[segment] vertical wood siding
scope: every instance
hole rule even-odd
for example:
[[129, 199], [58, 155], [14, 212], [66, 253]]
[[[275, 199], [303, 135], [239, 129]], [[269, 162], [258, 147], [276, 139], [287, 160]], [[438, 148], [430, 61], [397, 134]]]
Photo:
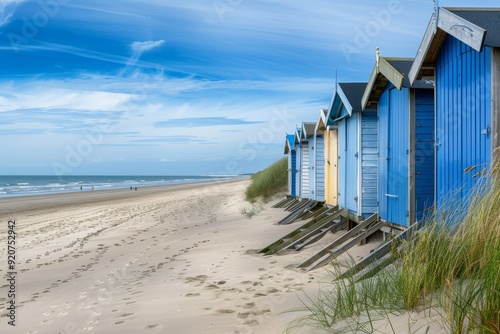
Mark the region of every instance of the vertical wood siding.
[[290, 153], [291, 159], [290, 157], [291, 162], [290, 171], [291, 169], [290, 176], [291, 180], [290, 181], [290, 195], [294, 197], [297, 196], [296, 191], [296, 176], [297, 172], [296, 171], [297, 167], [296, 158], [296, 151], [291, 149]]
[[378, 153], [378, 118], [376, 112], [366, 112], [361, 115], [362, 119], [361, 139], [362, 157], [361, 167], [362, 171], [361, 175], [362, 181], [362, 215], [366, 217], [378, 211]]
[[300, 197], [304, 198], [308, 198], [309, 196], [309, 166], [310, 168], [309, 161], [309, 147], [307, 142], [302, 144], [301, 145], [301, 190]]
[[315, 171], [316, 193], [315, 199], [318, 201], [325, 201], [325, 159], [324, 140], [324, 136], [317, 136], [316, 139], [315, 156], [316, 160]]
[[336, 129], [333, 129], [325, 131], [325, 200], [327, 204], [334, 206], [338, 205], [338, 132]]
[[301, 146], [300, 144], [296, 144], [296, 181], [295, 179], [296, 185], [296, 196], [299, 197], [301, 196], [301, 165], [302, 153]]
[[476, 175], [489, 166], [491, 159], [491, 135], [489, 131], [491, 123], [491, 48], [484, 47], [481, 54], [451, 36], [447, 36], [443, 44], [436, 63], [436, 141], [437, 146], [436, 185], [436, 200], [438, 205], [442, 204], [450, 195], [462, 199], [467, 198], [477, 179]]
[[379, 214], [381, 218], [393, 223], [403, 226], [408, 226], [408, 171], [409, 105], [409, 88], [404, 88], [400, 91], [390, 86], [382, 95], [379, 101], [379, 127], [380, 149], [379, 178]]
[[415, 107], [415, 135], [416, 137], [414, 150], [415, 154], [415, 211], [415, 217], [417, 221], [422, 219], [426, 209], [430, 208], [434, 203], [434, 163], [435, 159], [434, 152], [434, 90], [416, 90]]
[[360, 215], [358, 208], [358, 202], [359, 198], [358, 193], [358, 126], [357, 122], [359, 117], [358, 113], [354, 113], [351, 117], [344, 119], [338, 123], [339, 147], [339, 204], [342, 208], [346, 208], [352, 213], [356, 215]]

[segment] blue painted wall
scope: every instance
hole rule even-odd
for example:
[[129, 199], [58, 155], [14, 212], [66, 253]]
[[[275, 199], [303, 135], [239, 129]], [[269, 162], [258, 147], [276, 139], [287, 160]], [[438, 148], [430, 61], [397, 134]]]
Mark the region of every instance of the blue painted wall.
[[295, 195], [300, 198], [301, 190], [301, 147], [300, 145], [296, 143], [296, 160], [295, 158], [296, 164], [296, 176], [295, 180], [296, 184]]
[[415, 217], [416, 221], [422, 219], [426, 210], [432, 206], [434, 202], [435, 160], [434, 137], [434, 90], [416, 90], [415, 97], [416, 110], [415, 121], [415, 132], [416, 136], [415, 149], [415, 187], [416, 215]]
[[315, 168], [316, 152], [314, 143], [314, 139], [312, 136], [307, 143], [309, 152], [309, 183], [308, 190], [309, 188], [308, 198], [314, 200], [316, 195], [316, 181]]
[[449, 196], [456, 196], [460, 198], [468, 198], [468, 194], [478, 179], [473, 176], [489, 166], [491, 159], [491, 135], [487, 132], [491, 125], [491, 48], [486, 47], [479, 53], [451, 36], [447, 36], [443, 44], [436, 63], [436, 139], [437, 149], [436, 182], [436, 200], [438, 205], [442, 204], [445, 198]]
[[297, 171], [296, 173], [297, 168], [296, 157], [296, 150], [291, 150], [289, 154], [290, 154], [290, 158], [291, 164], [290, 168], [291, 172], [290, 193], [290, 195], [294, 197], [297, 196], [296, 191], [296, 177]]
[[[409, 175], [409, 163], [410, 145], [409, 136], [410, 88], [403, 88], [399, 91], [390, 85], [379, 99], [379, 142], [380, 148], [379, 171], [379, 214], [381, 218], [392, 223], [407, 227], [409, 223], [410, 180]], [[424, 210], [433, 205], [434, 184], [434, 150], [433, 146], [434, 102], [433, 90], [415, 89], [415, 129], [416, 133], [414, 153], [415, 157], [415, 181], [414, 185], [415, 211], [416, 220], [421, 218]]]
[[361, 114], [362, 120], [361, 137], [362, 159], [361, 166], [362, 190], [362, 216], [367, 217], [378, 211], [378, 130], [377, 126], [378, 122], [377, 112], [364, 112]]

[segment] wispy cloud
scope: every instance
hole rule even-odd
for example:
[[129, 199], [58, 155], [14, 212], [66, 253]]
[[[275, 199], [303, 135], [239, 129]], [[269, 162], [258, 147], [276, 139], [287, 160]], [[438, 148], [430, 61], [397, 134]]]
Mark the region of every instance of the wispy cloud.
[[167, 120], [167, 121], [156, 122], [154, 126], [167, 128], [172, 127], [208, 127], [212, 126], [235, 125], [246, 125], [251, 124], [264, 123], [264, 121], [248, 121], [243, 119], [239, 119], [223, 117], [200, 117], [198, 118], [184, 118]]

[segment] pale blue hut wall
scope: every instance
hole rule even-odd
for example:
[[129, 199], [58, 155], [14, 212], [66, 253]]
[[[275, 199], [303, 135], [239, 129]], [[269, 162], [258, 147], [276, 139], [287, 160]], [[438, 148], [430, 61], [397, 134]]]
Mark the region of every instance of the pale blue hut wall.
[[362, 120], [361, 125], [361, 149], [362, 153], [361, 168], [362, 215], [366, 217], [378, 211], [378, 137], [378, 117], [376, 112], [363, 112], [361, 115]]
[[438, 205], [442, 204], [448, 196], [454, 196], [466, 200], [477, 179], [476, 174], [488, 167], [491, 161], [491, 141], [490, 128], [492, 124], [491, 113], [491, 61], [492, 48], [484, 47], [482, 52], [478, 52], [454, 38], [448, 35], [441, 48], [436, 64], [436, 142], [437, 148], [436, 171], [436, 201]]
[[308, 142], [307, 141], [300, 144], [301, 148], [301, 171], [300, 194], [300, 198], [309, 198], [309, 187], [310, 177], [309, 173], [310, 165], [310, 154]]
[[316, 162], [315, 169], [316, 193], [315, 200], [320, 201], [325, 201], [325, 155], [324, 137], [316, 134], [315, 139], [315, 154]]
[[309, 192], [308, 194], [308, 198], [314, 200], [316, 195], [316, 184], [315, 165], [316, 153], [315, 149], [314, 140], [313, 138], [310, 138], [307, 143], [309, 152], [309, 184], [308, 188]]
[[[358, 149], [358, 123], [359, 113], [353, 113], [351, 117], [345, 118], [338, 123], [338, 128], [339, 176], [339, 204], [342, 208], [346, 208], [352, 213], [356, 215], [360, 214], [358, 207]], [[342, 114], [348, 113], [343, 111], [342, 110]]]
[[316, 136], [310, 138], [308, 143], [309, 151], [309, 198], [313, 200], [324, 201], [324, 195], [325, 191], [324, 186], [324, 145], [323, 136]]

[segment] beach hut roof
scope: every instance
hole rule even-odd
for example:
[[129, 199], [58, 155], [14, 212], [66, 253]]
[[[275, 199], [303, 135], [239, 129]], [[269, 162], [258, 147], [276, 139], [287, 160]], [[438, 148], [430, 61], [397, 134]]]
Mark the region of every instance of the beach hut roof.
[[315, 122], [303, 122], [302, 125], [302, 130], [303, 128], [302, 135], [302, 139], [306, 139], [313, 136], [316, 124]]
[[423, 77], [433, 75], [433, 68], [426, 64], [433, 64], [436, 60], [442, 45], [447, 35], [450, 35], [479, 52], [481, 51], [483, 46], [500, 47], [500, 8], [440, 8], [432, 17], [429, 23], [410, 71], [409, 78], [412, 83]]
[[422, 81], [417, 81], [412, 85], [407, 74], [408, 74], [414, 61], [414, 58], [400, 58], [380, 57], [377, 49], [376, 63], [375, 64], [363, 95], [361, 102], [363, 109], [375, 109], [379, 99], [386, 87], [388, 83], [390, 83], [399, 90], [404, 87], [421, 88], [433, 88], [432, 82]]
[[323, 133], [326, 128], [327, 124], [326, 119], [328, 112], [328, 110], [323, 108], [320, 108], [320, 111], [317, 123], [316, 122], [315, 132], [318, 133]]
[[289, 152], [290, 151], [295, 149], [295, 134], [286, 134], [284, 153], [284, 154], [288, 154]]
[[294, 143], [297, 144], [299, 144], [301, 140], [302, 134], [302, 128], [300, 127], [296, 127], [295, 135], [294, 139]]
[[[367, 84], [366, 82], [355, 82], [353, 83], [338, 83], [330, 105], [330, 108], [327, 117], [327, 125], [335, 124], [344, 118], [352, 116], [353, 112], [363, 112], [361, 101]], [[342, 115], [341, 116], [342, 106], [344, 106], [347, 113]]]

